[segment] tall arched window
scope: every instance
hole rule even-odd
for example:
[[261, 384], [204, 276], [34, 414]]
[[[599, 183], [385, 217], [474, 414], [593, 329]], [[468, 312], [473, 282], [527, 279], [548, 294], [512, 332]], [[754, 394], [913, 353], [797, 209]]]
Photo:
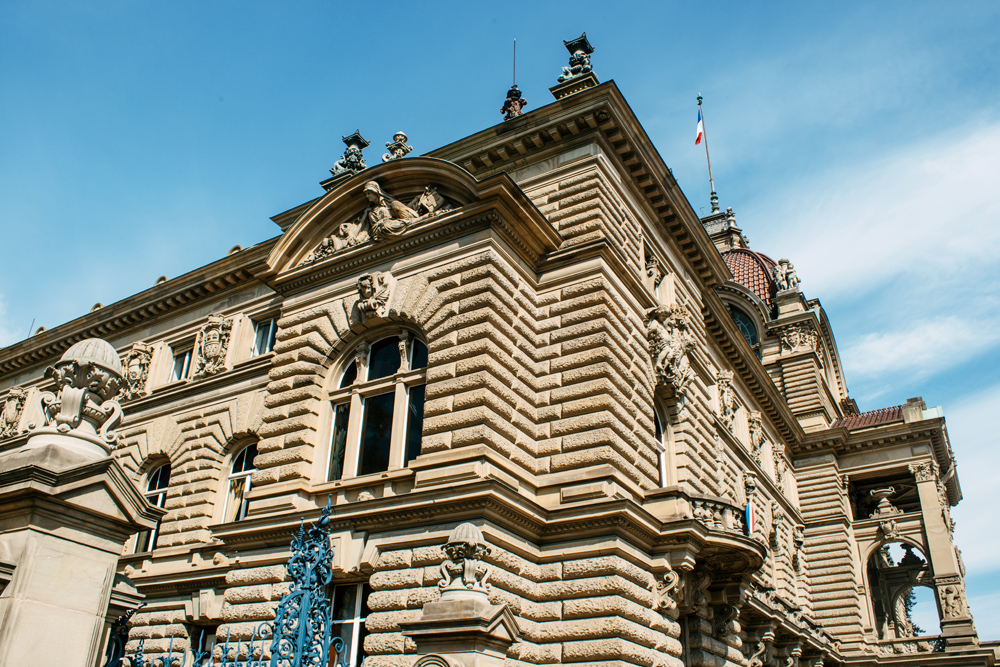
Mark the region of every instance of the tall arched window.
[[[165, 504], [170, 475], [170, 464], [163, 464], [151, 472], [147, 478], [145, 498], [151, 505], [162, 508]], [[137, 537], [135, 553], [149, 551], [156, 548], [161, 522], [159, 521], [153, 530], [140, 532]]]
[[356, 348], [355, 357], [346, 368], [338, 385], [329, 395], [333, 405], [333, 418], [328, 475], [330, 481], [382, 472], [403, 467], [420, 454], [427, 359], [426, 345], [405, 331], [396, 336], [383, 338], [370, 345], [366, 342]]
[[245, 496], [251, 488], [251, 473], [256, 470], [253, 459], [257, 456], [257, 445], [255, 441], [241, 449], [233, 459], [228, 478], [228, 483], [226, 503], [224, 511], [224, 522], [241, 521], [246, 516], [248, 508], [248, 501]]
[[667, 432], [662, 426], [658, 412], [654, 409], [654, 435], [657, 445], [659, 480], [660, 487], [670, 486], [671, 482], [671, 475], [669, 455], [669, 438]]
[[735, 322], [740, 332], [746, 340], [748, 344], [760, 359], [760, 353], [759, 340], [757, 328], [752, 318], [740, 309], [732, 306], [727, 306], [727, 309]]

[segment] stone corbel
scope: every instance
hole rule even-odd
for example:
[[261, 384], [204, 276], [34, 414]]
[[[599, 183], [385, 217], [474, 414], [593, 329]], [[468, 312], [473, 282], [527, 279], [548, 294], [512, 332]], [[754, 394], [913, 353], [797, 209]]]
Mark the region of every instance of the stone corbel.
[[678, 606], [677, 598], [683, 593], [680, 589], [682, 582], [680, 573], [671, 569], [668, 563], [668, 570], [664, 573], [660, 579], [655, 579], [653, 588], [654, 596], [654, 610], [665, 613], [675, 611]]
[[754, 649], [754, 651], [749, 658], [748, 663], [749, 667], [763, 667], [767, 661], [767, 654], [770, 647], [775, 638], [775, 634], [772, 628], [768, 628], [761, 636]]
[[185, 616], [188, 621], [194, 623], [201, 623], [218, 622], [222, 617], [221, 612], [224, 600], [224, 596], [218, 593], [215, 588], [210, 589], [203, 589], [191, 592], [189, 599], [184, 601]]
[[389, 304], [396, 282], [394, 276], [388, 272], [373, 271], [362, 275], [357, 282], [359, 298], [357, 305], [362, 315], [362, 322], [372, 318], [384, 318], [388, 316]]

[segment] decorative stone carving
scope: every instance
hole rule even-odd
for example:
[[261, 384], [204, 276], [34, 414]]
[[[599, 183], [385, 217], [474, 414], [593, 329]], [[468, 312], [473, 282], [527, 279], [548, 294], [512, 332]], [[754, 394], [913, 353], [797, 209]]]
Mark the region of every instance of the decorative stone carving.
[[762, 416], [759, 411], [753, 410], [748, 412], [748, 425], [750, 440], [752, 457], [759, 466], [762, 464], [762, 454], [763, 448], [766, 438], [762, 424]]
[[437, 191], [436, 187], [430, 185], [425, 187], [424, 191], [408, 205], [417, 212], [420, 217], [440, 214], [452, 209], [452, 205], [447, 202]]
[[55, 392], [39, 392], [39, 400], [45, 422], [42, 427], [37, 428], [29, 444], [33, 441], [40, 446], [52, 439], [40, 438], [41, 434], [58, 434], [96, 445], [99, 449], [83, 446], [88, 451], [105, 456], [117, 441], [118, 435], [113, 430], [122, 421], [121, 405], [115, 400], [124, 382], [122, 365], [118, 354], [110, 344], [100, 339], [86, 339], [69, 348], [55, 365], [46, 369], [45, 375], [56, 383]]
[[352, 135], [341, 137], [347, 147], [342, 157], [338, 159], [334, 166], [330, 171], [334, 176], [351, 175], [355, 174], [365, 169], [366, 167], [362, 152], [364, 148], [368, 147], [370, 143], [362, 137], [358, 129]]
[[665, 612], [673, 610], [677, 608], [678, 604], [675, 596], [681, 593], [679, 587], [681, 584], [681, 577], [679, 573], [669, 568], [660, 580], [655, 581], [655, 595], [654, 610]]
[[481, 560], [491, 552], [479, 528], [470, 523], [464, 523], [457, 526], [451, 533], [443, 549], [447, 557], [440, 568], [443, 578], [438, 584], [442, 591], [457, 590], [465, 590], [489, 593], [488, 579], [492, 568]]
[[749, 667], [762, 667], [766, 662], [766, 654], [775, 637], [773, 630], [769, 629], [764, 632], [756, 646], [748, 661]]
[[661, 264], [657, 258], [649, 255], [646, 260], [645, 268], [647, 276], [651, 279], [652, 286], [654, 291], [664, 277], [665, 272]]
[[712, 582], [711, 574], [702, 567], [697, 567], [692, 570], [681, 573], [677, 590], [679, 596], [675, 598], [679, 607], [686, 613], [699, 613], [708, 607], [708, 598], [705, 592]]
[[748, 471], [744, 471], [743, 478], [745, 494], [748, 502], [752, 499], [756, 492], [757, 486], [757, 479], [755, 473]]
[[19, 432], [19, 424], [27, 396], [27, 392], [22, 387], [11, 387], [0, 410], [0, 439], [12, 437], [16, 436]]
[[778, 330], [782, 352], [788, 351], [789, 353], [803, 351], [815, 351], [817, 348], [818, 337], [816, 332], [811, 325], [804, 323], [799, 323], [786, 326]]
[[879, 531], [883, 539], [888, 540], [898, 539], [899, 535], [899, 531], [895, 519], [891, 518], [885, 518], [879, 522]]
[[787, 473], [787, 465], [780, 447], [776, 446], [772, 449], [772, 454], [774, 466], [774, 477], [777, 486], [781, 489], [783, 489], [785, 477]]
[[941, 607], [945, 618], [949, 618], [962, 617], [968, 615], [964, 595], [960, 584], [950, 584], [941, 588], [939, 592], [941, 600]]
[[393, 135], [393, 141], [385, 143], [389, 153], [382, 155], [382, 161], [385, 162], [402, 158], [413, 150], [412, 146], [406, 145], [407, 136], [404, 132], [400, 131]]
[[793, 265], [788, 259], [782, 258], [777, 265], [772, 268], [772, 274], [778, 291], [797, 290], [800, 282]]
[[869, 492], [872, 497], [876, 499], [877, 503], [876, 508], [870, 516], [874, 518], [891, 516], [901, 514], [900, 510], [893, 505], [888, 499], [895, 491], [894, 487], [890, 487], [879, 489], [874, 489]]
[[670, 307], [660, 306], [647, 311], [647, 332], [657, 384], [663, 384], [673, 388], [681, 396], [694, 376], [687, 356], [689, 351], [695, 347], [696, 342], [692, 334], [688, 314], [682, 305], [675, 304]]
[[922, 461], [924, 462], [913, 463], [909, 464], [908, 469], [914, 475], [916, 482], [936, 481], [938, 474], [938, 467], [936, 463], [932, 461]]
[[570, 54], [569, 65], [562, 68], [562, 74], [557, 78], [560, 83], [581, 77], [591, 73], [592, 69], [590, 62], [590, 56], [594, 53], [594, 49], [590, 44], [586, 37], [585, 31], [580, 37], [570, 41], [564, 41], [564, 44]]
[[192, 378], [197, 380], [207, 378], [226, 370], [226, 357], [230, 340], [233, 321], [218, 315], [211, 315], [199, 331], [197, 337], [194, 350], [195, 356], [195, 364]]
[[388, 303], [395, 285], [395, 278], [388, 272], [373, 271], [360, 276], [357, 282], [359, 296], [358, 307], [365, 319], [376, 317], [385, 318], [388, 314]]
[[739, 608], [734, 605], [728, 604], [724, 604], [715, 608], [714, 613], [714, 625], [713, 629], [716, 637], [723, 638], [730, 634], [738, 635], [741, 630], [738, 620], [739, 612]]
[[804, 545], [804, 527], [797, 525], [793, 527], [792, 543], [793, 541], [793, 564], [797, 571], [801, 571], [804, 565], [804, 561], [802, 552]]
[[504, 116], [505, 121], [515, 118], [523, 114], [523, 109], [527, 104], [527, 100], [522, 98], [522, 93], [515, 84], [509, 90], [504, 104], [500, 111]]
[[149, 369], [153, 353], [153, 346], [140, 342], [136, 342], [125, 356], [123, 363], [125, 370], [125, 383], [122, 389], [121, 400], [130, 400], [148, 395], [147, 385]]
[[719, 415], [723, 423], [731, 433], [734, 428], [734, 419], [736, 411], [736, 398], [732, 386], [732, 381], [735, 374], [731, 371], [723, 369], [717, 373], [718, 405]]
[[376, 241], [401, 235], [411, 223], [411, 221], [419, 217], [416, 211], [396, 199], [382, 190], [378, 183], [374, 181], [368, 181], [364, 186], [364, 193], [370, 203], [363, 213], [361, 219], [362, 224], [367, 224], [370, 237]]

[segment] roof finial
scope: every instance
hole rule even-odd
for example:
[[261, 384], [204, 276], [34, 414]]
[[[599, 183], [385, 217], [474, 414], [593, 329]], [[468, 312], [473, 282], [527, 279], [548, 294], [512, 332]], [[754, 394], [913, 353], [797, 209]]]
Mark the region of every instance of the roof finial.
[[506, 101], [500, 111], [504, 116], [505, 121], [515, 118], [523, 114], [523, 107], [527, 105], [527, 100], [522, 98], [522, 94], [517, 87], [516, 82], [516, 37], [514, 40], [514, 53], [513, 76], [512, 85], [507, 94]]

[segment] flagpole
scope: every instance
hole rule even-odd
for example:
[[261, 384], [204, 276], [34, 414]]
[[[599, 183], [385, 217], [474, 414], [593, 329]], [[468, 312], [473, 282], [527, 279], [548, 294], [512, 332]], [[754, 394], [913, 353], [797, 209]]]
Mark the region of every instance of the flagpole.
[[699, 94], [697, 98], [697, 102], [699, 109], [703, 126], [702, 131], [704, 139], [707, 163], [710, 181], [711, 195], [710, 194], [711, 209], [712, 213], [717, 213], [719, 209], [717, 193], [715, 191], [708, 146], [707, 133], [707, 125], [705, 122], [703, 107], [703, 97]]

